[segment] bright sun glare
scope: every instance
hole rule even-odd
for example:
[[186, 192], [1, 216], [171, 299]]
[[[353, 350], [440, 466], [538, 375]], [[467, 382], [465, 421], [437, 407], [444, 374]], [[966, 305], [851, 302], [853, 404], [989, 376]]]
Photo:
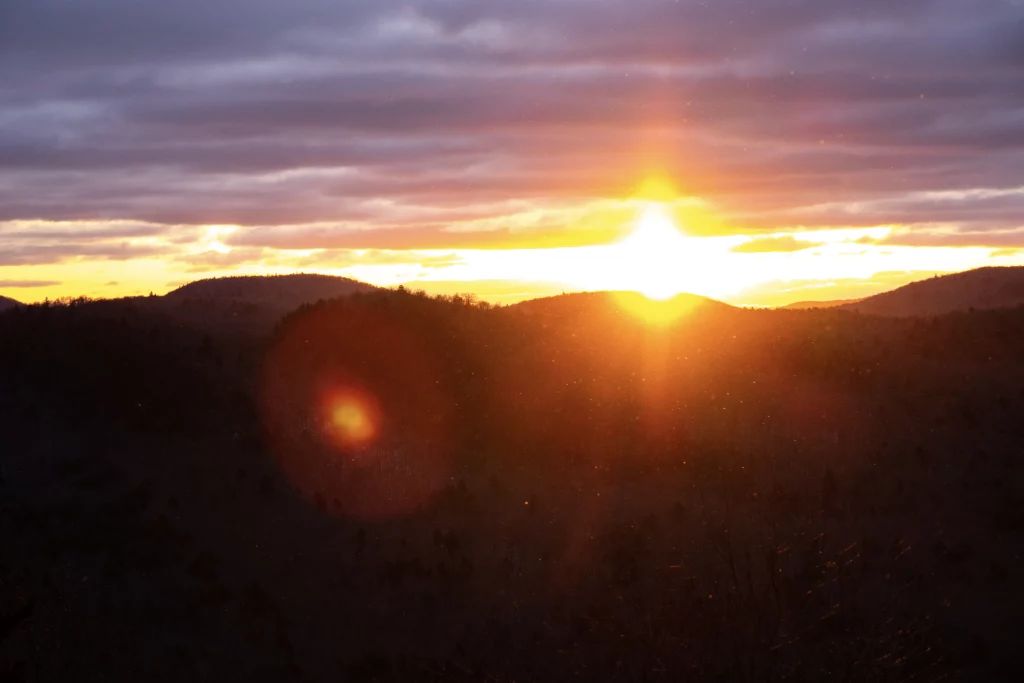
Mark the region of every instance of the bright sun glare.
[[626, 269], [631, 288], [654, 300], [665, 300], [679, 293], [681, 257], [685, 254], [686, 239], [679, 231], [663, 205], [652, 203], [645, 208], [635, 229], [618, 245], [622, 258], [622, 267]]

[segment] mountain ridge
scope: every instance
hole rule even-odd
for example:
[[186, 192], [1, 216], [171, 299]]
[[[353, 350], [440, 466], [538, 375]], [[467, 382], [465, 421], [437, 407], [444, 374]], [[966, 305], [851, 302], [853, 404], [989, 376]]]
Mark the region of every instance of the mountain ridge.
[[8, 310], [17, 307], [24, 305], [22, 303], [14, 299], [4, 296], [0, 296], [0, 312]]
[[349, 278], [318, 274], [296, 273], [279, 275], [230, 276], [197, 280], [181, 286], [163, 296], [168, 299], [210, 299], [243, 301], [290, 306], [296, 306], [321, 299], [332, 298], [358, 292], [376, 290], [375, 286]]
[[872, 296], [851, 304], [841, 305], [838, 309], [883, 316], [902, 317], [914, 317], [940, 315], [973, 309], [1009, 308], [1024, 305], [1024, 267], [986, 267], [938, 276], [910, 283], [895, 289]]
[[506, 308], [525, 312], [529, 314], [540, 314], [556, 312], [559, 308], [564, 309], [583, 308], [614, 303], [616, 299], [621, 297], [634, 298], [654, 306], [661, 305], [685, 304], [689, 306], [705, 306], [722, 310], [742, 310], [737, 307], [708, 297], [687, 293], [680, 293], [663, 301], [648, 298], [638, 292], [610, 290], [588, 292], [573, 292], [527, 300], [508, 305]]
[[799, 301], [777, 307], [779, 310], [797, 310], [834, 308], [852, 305], [860, 302], [864, 300], [863, 298], [856, 298], [852, 299], [831, 300], [817, 301], [810, 301], [812, 300]]

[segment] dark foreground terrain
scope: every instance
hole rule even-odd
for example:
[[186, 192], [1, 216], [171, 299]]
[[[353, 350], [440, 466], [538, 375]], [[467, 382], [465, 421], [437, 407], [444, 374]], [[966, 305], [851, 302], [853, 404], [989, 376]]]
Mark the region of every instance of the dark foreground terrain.
[[[304, 307], [284, 318], [271, 336], [187, 323], [132, 301], [15, 308], [0, 319], [0, 681], [180, 681], [185, 680], [436, 681], [773, 681], [1015, 680], [1021, 673], [1024, 525], [1020, 460], [1024, 444], [1024, 309], [982, 311], [919, 319], [882, 318], [846, 311], [747, 311], [699, 300], [667, 327], [639, 323], [606, 295], [571, 295], [504, 309], [380, 290]], [[380, 426], [370, 443], [341, 444], [325, 404], [351, 390], [372, 404]]]

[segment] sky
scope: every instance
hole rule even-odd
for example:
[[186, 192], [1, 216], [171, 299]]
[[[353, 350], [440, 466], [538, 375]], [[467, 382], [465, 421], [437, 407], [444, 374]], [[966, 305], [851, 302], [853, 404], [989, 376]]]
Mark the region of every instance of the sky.
[[441, 0], [407, 3], [384, 0], [3, 0], [0, 4], [0, 293], [23, 301], [78, 295], [103, 297], [163, 292], [204, 276], [298, 272], [341, 274], [381, 285], [410, 284], [432, 291], [466, 291], [500, 302], [578, 289], [669, 289], [709, 295], [734, 303], [762, 305], [863, 296], [933, 274], [989, 265], [1024, 265], [1024, 0]]

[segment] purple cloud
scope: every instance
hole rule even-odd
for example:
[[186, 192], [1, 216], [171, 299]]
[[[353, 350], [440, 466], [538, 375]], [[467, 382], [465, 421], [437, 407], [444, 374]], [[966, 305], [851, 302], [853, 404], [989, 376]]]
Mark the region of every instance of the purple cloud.
[[[193, 238], [196, 224], [228, 223], [254, 227], [231, 237], [240, 246], [312, 248], [444, 248], [501, 244], [502, 230], [471, 236], [446, 229], [465, 220], [500, 217], [519, 207], [621, 196], [654, 171], [673, 177], [683, 192], [706, 198], [738, 229], [896, 224], [943, 238], [928, 226], [943, 224], [993, 246], [1018, 245], [1024, 194], [1014, 191], [1024, 173], [1024, 91], [1019, 86], [1024, 59], [1024, 5], [1002, 0], [919, 0], [846, 3], [794, 0], [700, 2], [531, 0], [393, 2], [233, 0], [152, 4], [126, 0], [9, 0], [0, 6], [0, 220], [126, 221], [67, 237], [47, 225], [0, 235], [0, 263], [42, 263], [72, 255], [127, 258], [160, 250], [154, 246], [124, 246], [116, 240], [161, 236], [168, 243]], [[295, 229], [302, 224], [354, 226], [360, 230]]]

